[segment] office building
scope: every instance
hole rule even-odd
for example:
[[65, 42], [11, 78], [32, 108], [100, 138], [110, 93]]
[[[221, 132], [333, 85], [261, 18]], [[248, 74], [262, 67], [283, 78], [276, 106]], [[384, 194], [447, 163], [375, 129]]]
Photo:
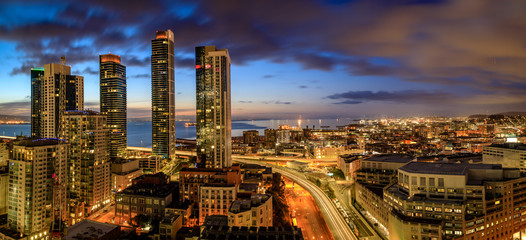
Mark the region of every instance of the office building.
[[111, 183], [112, 187], [111, 188], [112, 192], [120, 192], [128, 187], [132, 186], [132, 180], [142, 175], [143, 173], [142, 169], [139, 168], [139, 159], [119, 159], [111, 163]]
[[126, 67], [122, 65], [120, 56], [112, 54], [99, 55], [100, 92], [100, 110], [101, 114], [106, 115], [107, 121], [107, 127], [109, 130], [109, 137], [108, 141], [109, 145], [109, 155], [111, 159], [123, 155], [126, 150], [127, 144], [127, 90]]
[[151, 72], [152, 84], [152, 147], [153, 155], [173, 159], [175, 156], [175, 143], [176, 139], [175, 134], [175, 88], [174, 55], [174, 36], [171, 30], [165, 31], [156, 31], [156, 38], [152, 40]]
[[218, 49], [214, 46], [202, 46], [196, 48], [196, 138], [198, 163], [200, 167], [214, 168], [231, 167], [231, 159], [232, 146], [231, 141], [231, 102], [230, 79], [230, 57], [227, 49]]
[[494, 144], [487, 146], [483, 148], [483, 154], [482, 159], [483, 163], [492, 164], [502, 164], [503, 167], [514, 168], [519, 168], [522, 172], [526, 172], [526, 144], [514, 143], [507, 143], [503, 144]]
[[79, 198], [84, 202], [85, 209], [87, 214], [97, 210], [110, 202], [111, 185], [110, 170], [110, 166], [107, 148], [107, 141], [108, 131], [106, 127], [106, 116], [93, 111], [67, 111], [64, 116], [61, 138], [66, 140], [69, 144], [68, 155], [68, 187], [70, 198]]
[[65, 65], [65, 58], [61, 58], [61, 64], [53, 63], [44, 65], [44, 68], [33, 68], [31, 71], [31, 132], [32, 137], [53, 138], [57, 137], [60, 132], [62, 117], [67, 110], [82, 110], [84, 107], [84, 102], [83, 77], [79, 76], [71, 75], [71, 68]]
[[29, 139], [15, 143], [9, 164], [9, 176], [8, 223], [10, 228], [23, 236], [34, 239], [42, 239], [49, 235], [51, 221], [65, 220], [68, 214], [66, 206], [67, 178], [67, 145], [63, 140], [53, 139]]
[[398, 182], [384, 188], [384, 199], [392, 208], [388, 219], [389, 239], [513, 239], [521, 239], [526, 236], [526, 215], [522, 214], [526, 206], [524, 199], [526, 189], [522, 186], [526, 185], [526, 177], [522, 177], [518, 168], [504, 168], [499, 164], [430, 163], [411, 162], [398, 169]]

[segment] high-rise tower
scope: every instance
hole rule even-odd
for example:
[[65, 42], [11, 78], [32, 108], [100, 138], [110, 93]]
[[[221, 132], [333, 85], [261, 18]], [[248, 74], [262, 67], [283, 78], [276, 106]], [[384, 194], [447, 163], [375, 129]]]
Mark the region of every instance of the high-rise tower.
[[[64, 140], [52, 139], [28, 139], [14, 144], [9, 163], [9, 176], [8, 223], [11, 229], [27, 236], [26, 239], [45, 239], [49, 236], [49, 232], [51, 221], [65, 220], [68, 214], [66, 205], [67, 163], [67, 145]], [[56, 215], [58, 219], [53, 219], [53, 208], [61, 211]], [[53, 206], [53, 200], [62, 204]]]
[[65, 59], [61, 64], [53, 63], [44, 65], [44, 69], [40, 68], [33, 68], [31, 71], [31, 84], [32, 90], [31, 127], [32, 131], [31, 135], [34, 137], [53, 138], [59, 134], [61, 125], [62, 117], [67, 110], [83, 110], [84, 104], [83, 77], [79, 76], [71, 75], [71, 68], [65, 65]]
[[111, 187], [110, 170], [110, 164], [108, 160], [107, 141], [108, 135], [106, 125], [106, 116], [93, 111], [67, 111], [64, 116], [62, 131], [60, 137], [68, 142], [69, 146], [68, 151], [68, 189], [70, 198], [80, 198], [85, 204], [85, 213], [90, 214], [106, 205], [110, 202]]
[[120, 156], [125, 152], [127, 145], [127, 116], [126, 73], [126, 67], [122, 65], [120, 56], [111, 54], [99, 55], [100, 88], [100, 106], [101, 114], [106, 115], [107, 119], [107, 128], [110, 130], [109, 135], [109, 156], [113, 158]]
[[232, 165], [231, 160], [231, 104], [230, 79], [230, 57], [227, 49], [218, 49], [214, 46], [204, 46], [200, 47], [196, 47], [196, 113], [197, 155], [200, 167], [214, 168], [229, 167]]
[[175, 136], [175, 96], [174, 63], [174, 36], [171, 30], [165, 31], [157, 31], [156, 38], [152, 40], [151, 72], [152, 82], [152, 150], [154, 155], [161, 156], [165, 158], [174, 158], [176, 137]]

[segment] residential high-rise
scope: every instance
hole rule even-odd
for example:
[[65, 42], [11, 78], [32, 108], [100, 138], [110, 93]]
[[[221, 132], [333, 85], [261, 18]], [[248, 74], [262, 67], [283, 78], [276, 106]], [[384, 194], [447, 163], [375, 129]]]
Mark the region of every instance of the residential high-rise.
[[84, 203], [85, 209], [85, 213], [89, 214], [101, 208], [110, 202], [111, 184], [110, 164], [108, 160], [107, 139], [106, 116], [93, 111], [67, 111], [64, 116], [61, 138], [65, 139], [69, 143], [68, 156], [68, 189], [71, 199], [79, 198]]
[[176, 137], [175, 136], [175, 101], [174, 42], [174, 36], [171, 30], [165, 31], [157, 31], [156, 38], [152, 40], [151, 72], [152, 82], [152, 154], [166, 158], [174, 159]]
[[9, 176], [8, 223], [11, 229], [28, 237], [25, 239], [46, 239], [46, 235], [49, 236], [50, 225], [53, 220], [57, 221], [59, 219], [53, 219], [53, 202], [55, 202], [56, 209], [61, 209], [60, 214], [56, 215], [65, 220], [68, 213], [66, 208], [67, 164], [67, 145], [63, 140], [53, 139], [28, 139], [14, 144], [9, 164]]
[[107, 119], [107, 127], [109, 130], [109, 157], [114, 158], [120, 156], [125, 152], [127, 145], [127, 115], [126, 72], [126, 67], [121, 64], [120, 56], [112, 54], [99, 55], [100, 92], [100, 108], [101, 114], [106, 115]]
[[31, 122], [32, 137], [54, 138], [59, 134], [60, 130], [62, 117], [67, 110], [82, 110], [84, 106], [83, 76], [79, 76], [71, 75], [71, 68], [65, 65], [65, 58], [62, 58], [62, 64], [53, 63], [45, 65], [43, 70], [40, 68], [33, 68], [31, 71], [31, 91], [32, 93]]
[[231, 103], [230, 80], [230, 57], [227, 49], [218, 49], [214, 46], [202, 46], [196, 48], [196, 137], [198, 163], [201, 167], [212, 168], [230, 167], [232, 165], [231, 160]]

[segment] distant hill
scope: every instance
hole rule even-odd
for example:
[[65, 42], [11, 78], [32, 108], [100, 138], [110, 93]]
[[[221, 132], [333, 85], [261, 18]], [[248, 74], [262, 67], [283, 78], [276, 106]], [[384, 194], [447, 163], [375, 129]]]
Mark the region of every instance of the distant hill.
[[31, 121], [31, 117], [29, 116], [22, 116], [4, 115], [0, 115], [0, 121], [22, 121], [29, 122]]
[[499, 115], [504, 116], [522, 116], [526, 117], [526, 112], [506, 112], [502, 113], [493, 114], [489, 115], [485, 114], [480, 114], [470, 115], [469, 118], [473, 118], [473, 119], [477, 118], [478, 119], [483, 118], [487, 118], [491, 116], [495, 116]]
[[507, 112], [503, 113], [499, 113], [499, 115], [512, 116], [526, 116], [526, 112]]

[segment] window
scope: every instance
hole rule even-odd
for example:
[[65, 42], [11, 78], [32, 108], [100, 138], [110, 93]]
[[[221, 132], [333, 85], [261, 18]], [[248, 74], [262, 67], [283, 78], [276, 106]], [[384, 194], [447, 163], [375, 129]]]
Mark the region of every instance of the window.
[[429, 186], [435, 186], [435, 178], [429, 178]]
[[420, 180], [420, 185], [422, 186], [426, 186], [426, 178], [425, 177], [421, 177]]
[[417, 177], [411, 177], [411, 184], [413, 185], [417, 185]]
[[438, 181], [438, 185], [439, 187], [443, 187], [444, 185], [444, 178], [439, 178]]

